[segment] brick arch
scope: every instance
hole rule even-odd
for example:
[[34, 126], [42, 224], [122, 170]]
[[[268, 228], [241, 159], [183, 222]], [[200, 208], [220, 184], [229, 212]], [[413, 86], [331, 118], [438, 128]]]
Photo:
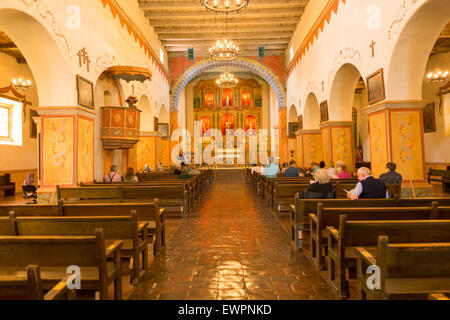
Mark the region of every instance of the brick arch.
[[283, 86], [281, 81], [275, 73], [267, 67], [256, 61], [251, 59], [240, 57], [233, 61], [224, 62], [207, 59], [199, 61], [191, 66], [182, 73], [175, 83], [172, 88], [171, 105], [170, 104], [171, 110], [176, 110], [180, 96], [183, 90], [190, 81], [202, 73], [208, 70], [220, 67], [237, 67], [251, 71], [263, 79], [269, 84], [276, 94], [279, 107], [286, 107], [286, 98], [284, 86]]

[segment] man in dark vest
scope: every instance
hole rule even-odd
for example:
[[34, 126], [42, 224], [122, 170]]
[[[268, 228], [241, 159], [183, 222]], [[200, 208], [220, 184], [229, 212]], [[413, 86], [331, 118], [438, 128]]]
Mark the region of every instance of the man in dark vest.
[[365, 167], [361, 167], [363, 168], [358, 169], [357, 175], [359, 181], [355, 189], [347, 193], [347, 197], [352, 200], [363, 199], [368, 199], [389, 198], [389, 194], [386, 187], [383, 182], [374, 178], [371, 174], [371, 170]]

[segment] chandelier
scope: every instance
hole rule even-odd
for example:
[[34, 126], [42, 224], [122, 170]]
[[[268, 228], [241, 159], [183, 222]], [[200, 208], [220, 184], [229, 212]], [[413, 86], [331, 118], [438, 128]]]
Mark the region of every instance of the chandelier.
[[433, 82], [443, 82], [446, 80], [446, 76], [447, 78], [449, 72], [448, 71], [442, 72], [439, 68], [435, 68], [437, 69], [433, 72], [430, 72], [426, 77], [428, 81]]
[[12, 84], [15, 89], [27, 90], [31, 87], [32, 83], [30, 80], [25, 80], [21, 78], [15, 79], [16, 78], [12, 79]]
[[239, 81], [234, 76], [234, 75], [227, 72], [222, 74], [221, 74], [219, 78], [216, 82], [219, 87], [222, 88], [235, 88]]
[[248, 5], [250, 0], [208, 0], [200, 0], [201, 5], [205, 7], [208, 10], [210, 10], [217, 13], [226, 13], [237, 12], [244, 8]]
[[211, 48], [209, 48], [209, 53], [211, 58], [215, 60], [222, 61], [228, 61], [235, 60], [239, 54], [239, 47], [238, 47], [232, 43], [234, 42], [223, 39], [222, 40], [218, 40], [216, 44]]

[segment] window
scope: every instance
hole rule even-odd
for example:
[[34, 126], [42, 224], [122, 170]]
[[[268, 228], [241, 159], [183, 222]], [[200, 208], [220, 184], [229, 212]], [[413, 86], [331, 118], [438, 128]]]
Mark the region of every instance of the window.
[[0, 96], [0, 145], [22, 145], [22, 103], [17, 101], [4, 98]]
[[160, 60], [163, 65], [164, 63], [164, 53], [162, 49], [160, 49]]
[[11, 115], [10, 108], [5, 106], [0, 106], [0, 139], [10, 139], [11, 135], [10, 129]]

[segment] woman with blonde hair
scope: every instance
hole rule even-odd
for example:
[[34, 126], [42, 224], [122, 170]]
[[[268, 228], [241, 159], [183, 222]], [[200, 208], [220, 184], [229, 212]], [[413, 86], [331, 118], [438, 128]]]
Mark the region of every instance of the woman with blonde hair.
[[304, 199], [336, 199], [336, 190], [330, 182], [330, 178], [328, 175], [327, 170], [323, 169], [319, 169], [314, 176], [315, 182], [308, 186], [303, 192], [298, 195], [299, 198]]

